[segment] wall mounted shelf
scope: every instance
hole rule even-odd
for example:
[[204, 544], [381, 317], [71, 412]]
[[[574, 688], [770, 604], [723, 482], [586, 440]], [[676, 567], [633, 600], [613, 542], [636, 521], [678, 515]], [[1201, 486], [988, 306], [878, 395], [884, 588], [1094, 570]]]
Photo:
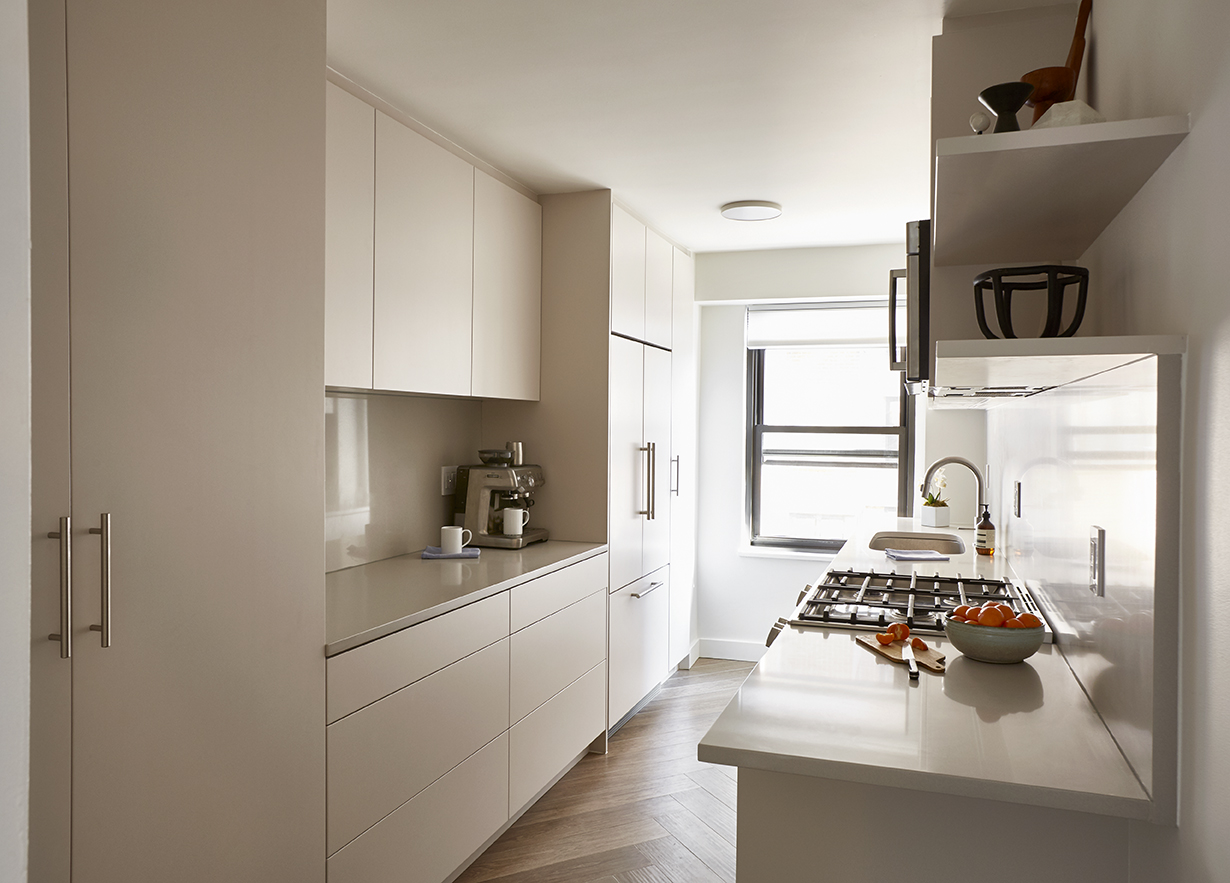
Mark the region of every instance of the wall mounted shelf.
[[935, 205], [933, 209], [934, 261], [937, 266], [1056, 262], [1078, 259], [1140, 189], [1190, 131], [1189, 117], [1182, 115], [936, 140]]
[[1093, 376], [1152, 355], [1170, 355], [1186, 353], [1186, 337], [1157, 335], [1153, 336], [1088, 337], [1032, 339], [940, 341], [936, 343], [935, 381], [929, 390], [931, 408], [986, 409], [1005, 399], [1027, 396]]

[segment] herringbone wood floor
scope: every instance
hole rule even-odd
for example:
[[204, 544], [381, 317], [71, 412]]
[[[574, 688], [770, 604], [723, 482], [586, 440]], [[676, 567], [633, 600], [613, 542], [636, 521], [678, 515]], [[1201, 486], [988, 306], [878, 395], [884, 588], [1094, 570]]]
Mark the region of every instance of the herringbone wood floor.
[[610, 740], [608, 755], [588, 755], [549, 791], [459, 878], [459, 883], [735, 883], [735, 769], [696, 761], [696, 744], [729, 701], [753, 667], [750, 663], [702, 659], [691, 670], [679, 672], [666, 682], [658, 696]]

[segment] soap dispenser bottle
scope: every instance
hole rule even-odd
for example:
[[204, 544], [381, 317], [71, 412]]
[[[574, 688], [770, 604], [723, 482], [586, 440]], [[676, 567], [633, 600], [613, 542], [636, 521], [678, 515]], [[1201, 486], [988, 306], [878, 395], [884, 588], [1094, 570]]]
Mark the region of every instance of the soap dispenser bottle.
[[984, 505], [982, 513], [976, 527], [975, 549], [979, 555], [990, 556], [994, 554], [995, 544], [995, 527], [990, 518], [989, 507]]

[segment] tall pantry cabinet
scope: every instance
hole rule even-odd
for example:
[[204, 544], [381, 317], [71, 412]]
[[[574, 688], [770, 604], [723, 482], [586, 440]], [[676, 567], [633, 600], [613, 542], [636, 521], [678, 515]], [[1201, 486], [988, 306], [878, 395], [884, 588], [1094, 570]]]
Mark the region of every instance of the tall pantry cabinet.
[[[688, 401], [693, 317], [692, 258], [613, 202], [610, 190], [543, 196], [543, 257], [542, 394], [538, 403], [483, 402], [483, 442], [490, 446], [517, 437], [544, 467], [548, 481], [537, 496], [534, 518], [559, 539], [609, 543], [610, 575], [608, 725], [616, 728], [668, 675], [672, 667], [687, 660], [694, 633], [691, 528], [682, 524], [693, 517], [694, 495], [681, 505], [676, 489], [691, 492], [695, 433], [680, 432], [681, 445], [674, 445], [674, 423], [695, 411]], [[683, 396], [673, 399], [672, 389], [678, 376]], [[679, 358], [673, 350], [676, 339], [686, 344]], [[677, 566], [685, 575], [679, 582], [670, 576]]]
[[322, 387], [324, 195], [324, 6], [298, 8], [295, 15], [236, 0], [166, 4], [37, 0], [30, 4], [32, 107], [34, 467], [31, 669], [32, 684], [30, 879], [55, 883], [324, 880], [323, 571], [319, 519], [323, 490]]

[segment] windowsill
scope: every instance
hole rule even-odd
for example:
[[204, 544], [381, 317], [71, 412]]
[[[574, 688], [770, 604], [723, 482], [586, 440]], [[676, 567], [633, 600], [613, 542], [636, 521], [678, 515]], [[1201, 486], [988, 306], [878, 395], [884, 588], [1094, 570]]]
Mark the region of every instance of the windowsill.
[[749, 544], [742, 544], [737, 554], [741, 557], [804, 561], [822, 564], [827, 567], [836, 555], [837, 551], [811, 551], [783, 548], [760, 546], [753, 546]]

